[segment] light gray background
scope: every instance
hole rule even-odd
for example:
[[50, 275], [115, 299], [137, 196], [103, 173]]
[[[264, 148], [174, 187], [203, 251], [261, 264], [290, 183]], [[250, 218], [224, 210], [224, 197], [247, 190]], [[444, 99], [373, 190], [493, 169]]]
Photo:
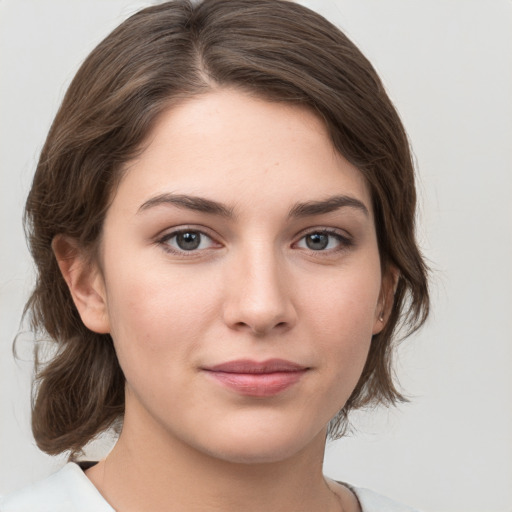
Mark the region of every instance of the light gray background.
[[[377, 67], [408, 129], [420, 173], [420, 241], [434, 270], [432, 316], [424, 331], [402, 344], [398, 373], [413, 402], [396, 410], [356, 415], [357, 434], [328, 446], [325, 473], [338, 479], [371, 488], [429, 512], [512, 512], [512, 200], [512, 2], [508, 0], [337, 0], [306, 0], [302, 3], [319, 11], [344, 29]], [[63, 458], [51, 459], [36, 450], [29, 428], [30, 336], [22, 333], [19, 344], [21, 361], [14, 364], [10, 348], [32, 280], [32, 267], [20, 226], [23, 204], [44, 138], [66, 87], [84, 56], [121, 20], [149, 2], [122, 0], [0, 0], [0, 420], [0, 495], [47, 474], [63, 463]]]

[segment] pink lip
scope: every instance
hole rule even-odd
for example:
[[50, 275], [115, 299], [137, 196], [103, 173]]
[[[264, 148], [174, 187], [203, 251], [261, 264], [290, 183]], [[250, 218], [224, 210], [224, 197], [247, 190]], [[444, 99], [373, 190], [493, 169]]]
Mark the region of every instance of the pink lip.
[[275, 395], [283, 391], [299, 381], [308, 369], [307, 367], [281, 359], [271, 359], [262, 362], [258, 362], [249, 360], [236, 360], [205, 368], [203, 369], [213, 378], [222, 384], [242, 395], [257, 397], [267, 397]]

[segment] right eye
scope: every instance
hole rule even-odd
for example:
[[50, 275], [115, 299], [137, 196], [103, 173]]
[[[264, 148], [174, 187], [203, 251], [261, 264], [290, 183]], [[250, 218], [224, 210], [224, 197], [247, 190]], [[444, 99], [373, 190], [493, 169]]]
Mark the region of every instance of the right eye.
[[201, 231], [190, 229], [182, 229], [167, 234], [158, 241], [162, 244], [165, 250], [170, 252], [177, 253], [191, 252], [209, 249], [215, 246], [215, 242], [207, 235]]

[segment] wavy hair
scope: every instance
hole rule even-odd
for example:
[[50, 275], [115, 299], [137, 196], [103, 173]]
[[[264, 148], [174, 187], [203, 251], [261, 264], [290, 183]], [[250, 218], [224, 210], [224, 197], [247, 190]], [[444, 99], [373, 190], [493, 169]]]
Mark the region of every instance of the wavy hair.
[[426, 319], [429, 307], [427, 269], [415, 240], [415, 174], [407, 137], [398, 115], [372, 65], [341, 31], [317, 13], [293, 2], [277, 0], [177, 0], [144, 9], [130, 17], [101, 42], [84, 61], [68, 89], [44, 144], [26, 205], [25, 224], [29, 244], [37, 269], [37, 281], [25, 309], [37, 336], [49, 338], [55, 350], [50, 360], [41, 363], [36, 350], [36, 375], [33, 400], [32, 427], [37, 445], [50, 455], [66, 451], [76, 454], [92, 439], [124, 417], [124, 379], [110, 335], [92, 332], [83, 325], [52, 251], [51, 242], [58, 233], [74, 238], [79, 246], [94, 257], [109, 202], [121, 177], [122, 166], [136, 155], [159, 115], [181, 100], [220, 87], [235, 87], [267, 100], [306, 106], [324, 121], [336, 149], [364, 175], [372, 195], [379, 249], [383, 268], [392, 265], [399, 273], [391, 314], [383, 331], [374, 336], [364, 370], [356, 387], [342, 411], [331, 422], [329, 432], [333, 438], [343, 435], [349, 410], [379, 403], [392, 404], [404, 399], [393, 379], [392, 366], [396, 332], [414, 332]]

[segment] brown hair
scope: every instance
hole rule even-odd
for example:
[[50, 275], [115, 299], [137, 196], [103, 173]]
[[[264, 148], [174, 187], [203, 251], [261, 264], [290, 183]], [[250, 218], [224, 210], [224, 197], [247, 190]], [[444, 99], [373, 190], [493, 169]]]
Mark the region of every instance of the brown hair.
[[280, 101], [307, 106], [324, 120], [337, 150], [363, 173], [371, 190], [382, 268], [393, 265], [399, 272], [391, 315], [383, 331], [374, 337], [363, 374], [344, 408], [330, 424], [331, 437], [341, 436], [350, 410], [371, 404], [392, 403], [404, 399], [392, 381], [393, 334], [404, 325], [409, 333], [418, 328], [428, 315], [427, 271], [416, 244], [414, 230], [416, 200], [413, 167], [407, 138], [398, 116], [372, 66], [348, 38], [320, 15], [292, 2], [271, 0], [206, 0], [201, 3], [179, 0], [143, 9], [124, 22], [96, 47], [80, 68], [66, 93], [43, 148], [27, 202], [25, 219], [28, 239], [38, 272], [36, 286], [26, 306], [35, 333], [50, 337], [56, 350], [48, 362], [40, 365], [37, 357], [32, 426], [37, 445], [47, 453], [77, 452], [91, 439], [124, 416], [124, 378], [109, 335], [90, 332], [81, 321], [50, 246], [57, 233], [74, 238], [81, 248], [94, 254], [109, 201], [121, 176], [121, 166], [136, 155], [159, 114], [177, 101], [222, 86], [237, 87], [272, 101]]

